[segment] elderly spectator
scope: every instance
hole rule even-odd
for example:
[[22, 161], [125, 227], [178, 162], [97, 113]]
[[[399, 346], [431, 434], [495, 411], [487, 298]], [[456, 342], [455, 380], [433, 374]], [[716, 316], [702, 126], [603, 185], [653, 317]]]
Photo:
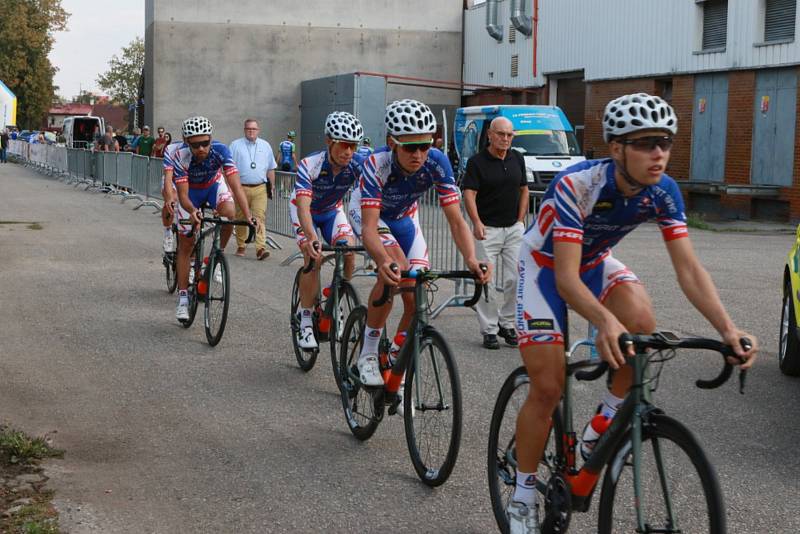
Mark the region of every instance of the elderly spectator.
[[9, 144], [9, 135], [8, 130], [4, 128], [0, 133], [0, 163], [7, 163], [7, 151]]
[[137, 154], [144, 156], [150, 157], [152, 153], [153, 147], [155, 143], [155, 139], [150, 135], [150, 127], [145, 125], [142, 129], [142, 134], [139, 140], [137, 147]]
[[152, 157], [163, 157], [164, 150], [168, 144], [165, 135], [165, 131], [164, 127], [157, 127], [157, 137], [153, 146]]
[[[271, 198], [275, 180], [275, 170], [277, 166], [271, 146], [267, 141], [258, 137], [260, 130], [258, 122], [251, 118], [244, 121], [244, 137], [237, 139], [230, 144], [230, 150], [240, 174], [240, 179], [247, 199], [250, 212], [255, 218], [265, 222], [267, 198]], [[257, 229], [256, 240], [256, 256], [259, 261], [268, 257], [269, 253], [266, 248], [266, 238], [263, 224]], [[248, 227], [237, 226], [236, 231], [237, 247], [236, 256], [244, 256], [246, 251], [246, 242]], [[241, 207], [237, 205], [236, 210], [237, 219], [243, 218], [244, 214]]]
[[113, 127], [109, 125], [110, 126], [106, 126], [106, 131], [105, 135], [101, 138], [99, 150], [103, 151], [114, 152], [119, 152], [120, 148], [118, 143], [114, 135]]
[[498, 266], [498, 272], [502, 272], [503, 304], [499, 311], [492, 290], [487, 303], [482, 298], [476, 306], [484, 347], [491, 349], [499, 349], [498, 335], [504, 339], [508, 345], [517, 346], [517, 340], [514, 323], [516, 309], [517, 263], [529, 200], [524, 158], [518, 151], [510, 149], [514, 134], [512, 122], [500, 116], [492, 121], [488, 133], [489, 144], [486, 148], [468, 160], [463, 184], [465, 206], [472, 223], [478, 257]]

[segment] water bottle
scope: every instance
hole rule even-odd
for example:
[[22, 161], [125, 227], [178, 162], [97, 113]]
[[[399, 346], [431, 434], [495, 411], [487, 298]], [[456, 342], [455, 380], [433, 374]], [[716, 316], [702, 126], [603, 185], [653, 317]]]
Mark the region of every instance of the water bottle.
[[590, 349], [590, 358], [592, 361], [596, 361], [600, 359], [599, 351], [598, 352], [594, 343], [597, 335], [597, 330], [595, 326], [590, 322], [588, 324], [588, 337], [592, 342]]

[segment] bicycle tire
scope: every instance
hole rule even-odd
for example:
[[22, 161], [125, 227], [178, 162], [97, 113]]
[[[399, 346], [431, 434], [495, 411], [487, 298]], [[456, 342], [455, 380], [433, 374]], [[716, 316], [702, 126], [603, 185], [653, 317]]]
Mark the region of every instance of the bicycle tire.
[[[197, 290], [197, 284], [199, 276], [196, 276], [194, 283], [187, 288], [189, 303], [189, 317], [186, 321], [182, 321], [181, 324], [183, 327], [188, 329], [193, 323], [196, 315], [199, 302]], [[199, 266], [193, 265], [190, 264], [190, 269], [195, 269], [196, 272], [199, 272]]]
[[177, 285], [176, 253], [172, 252], [173, 253], [165, 253], [163, 261], [165, 269], [165, 276], [166, 288], [169, 294], [173, 294], [176, 291]]
[[[221, 251], [213, 255], [209, 260], [208, 268], [205, 274], [207, 281], [207, 288], [205, 297], [204, 322], [206, 338], [210, 346], [216, 346], [222, 338], [225, 329], [229, 307], [230, 297], [230, 288], [229, 269], [227, 259]], [[217, 282], [215, 274], [217, 269], [221, 269], [221, 282]]]
[[383, 416], [384, 404], [383, 389], [372, 388], [368, 389], [363, 387], [358, 380], [358, 373], [356, 365], [363, 343], [364, 328], [366, 323], [367, 307], [358, 305], [350, 314], [346, 322], [342, 338], [342, 346], [339, 352], [339, 372], [340, 380], [339, 387], [345, 418], [351, 433], [362, 442], [369, 439], [375, 432]]
[[319, 351], [318, 349], [309, 350], [305, 350], [300, 347], [297, 340], [297, 336], [300, 328], [300, 320], [298, 313], [300, 303], [299, 282], [302, 275], [303, 267], [298, 269], [293, 285], [292, 290], [290, 316], [291, 334], [294, 353], [298, 364], [301, 369], [306, 372], [310, 371], [315, 365]]
[[[640, 501], [648, 520], [667, 521], [664, 526], [656, 525], [657, 532], [673, 532], [693, 533], [697, 532], [721, 534], [726, 532], [726, 520], [722, 493], [716, 473], [696, 438], [684, 425], [666, 415], [652, 414], [643, 428], [642, 443], [642, 492]], [[635, 531], [637, 527], [633, 498], [632, 465], [628, 460], [631, 455], [630, 431], [608, 462], [603, 482], [598, 515], [598, 532], [602, 534], [614, 531]], [[663, 496], [660, 503], [662, 509], [654, 516], [649, 514], [656, 493], [661, 493], [663, 488], [660, 479], [660, 473], [654, 474], [651, 468], [677, 460], [683, 460], [678, 468], [668, 466], [663, 477], [668, 478], [667, 485], [672, 489], [670, 497], [677, 525], [670, 525]], [[708, 517], [707, 524], [698, 525], [704, 515]], [[660, 453], [661, 461], [657, 460], [656, 449]], [[652, 487], [657, 491], [646, 491]], [[678, 447], [673, 450], [669, 444]], [[622, 515], [624, 509], [630, 512]], [[652, 525], [648, 523], [648, 532]]]
[[[416, 362], [410, 361], [406, 373], [403, 401], [404, 405], [404, 423], [407, 445], [415, 471], [424, 484], [433, 487], [441, 485], [448, 479], [457, 461], [461, 441], [463, 413], [459, 374], [453, 354], [442, 335], [432, 328], [428, 328], [420, 340], [418, 358]], [[430, 433], [447, 427], [449, 422], [449, 436], [435, 436], [433, 442], [446, 442], [446, 450], [434, 451], [434, 446], [423, 442], [429, 428], [434, 429]], [[418, 399], [414, 389], [416, 381], [419, 385], [421, 399]], [[441, 379], [446, 376], [449, 380], [450, 387]], [[433, 380], [429, 379], [428, 368], [432, 371]], [[442, 364], [446, 374], [441, 371]], [[437, 364], [437, 352], [440, 358]]]
[[360, 300], [353, 286], [348, 281], [342, 281], [339, 286], [339, 311], [334, 310], [336, 317], [332, 317], [329, 338], [331, 362], [335, 380], [337, 387], [341, 387], [338, 356], [337, 355], [337, 346], [340, 346], [344, 331], [344, 327], [347, 319], [352, 311], [360, 305]]

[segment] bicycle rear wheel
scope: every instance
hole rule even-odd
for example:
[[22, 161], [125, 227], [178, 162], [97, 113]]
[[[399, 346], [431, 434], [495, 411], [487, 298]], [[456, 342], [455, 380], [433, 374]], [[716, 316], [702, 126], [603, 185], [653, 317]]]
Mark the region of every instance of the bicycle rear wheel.
[[[494, 407], [489, 431], [487, 469], [489, 490], [493, 513], [498, 526], [501, 532], [507, 533], [509, 528], [506, 510], [515, 490], [517, 461], [516, 450], [516, 425], [518, 414], [528, 395], [530, 387], [530, 380], [525, 367], [521, 366], [511, 373], [502, 386]], [[540, 503], [545, 503], [545, 490], [553, 474], [559, 472], [559, 467], [565, 463], [561, 442], [557, 438], [562, 432], [560, 410], [556, 409], [552, 417], [552, 427], [546, 443], [544, 452], [537, 469], [537, 487]], [[558, 512], [550, 512], [554, 517], [546, 517], [546, 511], [540, 516], [543, 523], [564, 525], [568, 518], [558, 517]]]
[[342, 337], [341, 349], [339, 353], [339, 386], [345, 417], [351, 432], [356, 438], [363, 441], [368, 439], [373, 435], [379, 424], [385, 408], [384, 403], [383, 389], [372, 388], [368, 389], [362, 386], [358, 378], [359, 374], [356, 364], [362, 348], [367, 309], [363, 306], [358, 306], [350, 314], [346, 322]]
[[164, 253], [162, 261], [165, 268], [165, 274], [166, 288], [169, 294], [174, 293], [177, 287], [176, 257], [176, 252], [168, 252]]
[[[300, 278], [303, 274], [303, 266], [297, 272], [292, 289], [290, 319], [292, 342], [296, 359], [300, 368], [304, 371], [308, 372], [313, 368], [316, 362], [319, 351], [319, 349], [305, 350], [299, 346], [297, 337], [300, 330], [300, 319], [299, 315], [300, 303], [300, 291], [299, 286]], [[315, 327], [315, 335], [318, 339], [317, 333]]]
[[640, 505], [646, 526], [644, 532], [675, 533], [706, 533], [721, 534], [726, 532], [726, 520], [722, 494], [716, 474], [700, 445], [690, 431], [679, 422], [667, 416], [653, 414], [643, 429], [641, 474], [642, 493], [637, 500], [634, 496], [632, 446], [629, 434], [608, 462], [599, 506], [598, 533], [637, 532], [636, 502]]
[[222, 252], [218, 252], [209, 259], [208, 269], [205, 274], [207, 289], [205, 300], [204, 321], [206, 337], [209, 345], [214, 346], [219, 343], [223, 335], [226, 324], [230, 298], [229, 273], [227, 260]]
[[443, 484], [449, 477], [455, 465], [459, 451], [462, 427], [462, 405], [460, 381], [455, 359], [445, 340], [437, 331], [429, 328], [420, 340], [418, 362], [410, 362], [406, 373], [404, 395], [404, 419], [406, 439], [413, 466], [419, 477], [425, 484], [434, 487]]
[[341, 281], [339, 288], [339, 295], [338, 310], [333, 310], [334, 317], [332, 317], [330, 336], [330, 351], [332, 367], [337, 386], [341, 388], [341, 382], [339, 370], [340, 366], [338, 359], [337, 352], [341, 346], [346, 321], [353, 309], [360, 305], [360, 301], [356, 292], [352, 285], [346, 281]]

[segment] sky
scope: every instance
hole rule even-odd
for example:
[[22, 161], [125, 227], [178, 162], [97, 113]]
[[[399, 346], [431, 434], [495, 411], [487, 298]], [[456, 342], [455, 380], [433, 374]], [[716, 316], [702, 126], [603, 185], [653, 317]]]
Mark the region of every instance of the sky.
[[51, 63], [58, 69], [53, 82], [59, 87], [58, 94], [68, 99], [79, 94], [80, 90], [100, 92], [96, 82], [98, 75], [106, 71], [112, 55], [120, 55], [122, 47], [128, 45], [136, 36], [144, 38], [144, 0], [130, 0], [126, 2], [98, 2], [91, 0], [62, 0], [62, 6], [70, 15], [67, 24], [68, 31], [54, 34], [55, 41], [50, 56]]

